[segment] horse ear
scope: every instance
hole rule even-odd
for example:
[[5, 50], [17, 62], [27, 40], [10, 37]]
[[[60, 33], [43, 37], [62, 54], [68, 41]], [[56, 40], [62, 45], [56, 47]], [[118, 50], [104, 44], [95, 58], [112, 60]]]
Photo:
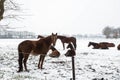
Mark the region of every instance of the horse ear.
[[56, 34], [57, 36], [57, 33]]
[[53, 32], [52, 35], [54, 35]]

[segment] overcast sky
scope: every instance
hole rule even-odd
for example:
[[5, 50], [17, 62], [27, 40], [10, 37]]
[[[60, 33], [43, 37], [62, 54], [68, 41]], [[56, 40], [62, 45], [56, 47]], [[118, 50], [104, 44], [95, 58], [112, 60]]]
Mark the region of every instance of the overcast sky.
[[62, 33], [67, 34], [98, 34], [103, 32], [101, 32], [105, 26], [109, 26], [120, 27], [120, 0], [19, 0], [23, 5], [25, 9], [29, 9], [27, 11], [28, 14], [32, 15], [31, 17], [27, 17], [21, 23], [26, 26], [26, 29], [37, 33], [38, 34], [49, 34], [52, 32]]

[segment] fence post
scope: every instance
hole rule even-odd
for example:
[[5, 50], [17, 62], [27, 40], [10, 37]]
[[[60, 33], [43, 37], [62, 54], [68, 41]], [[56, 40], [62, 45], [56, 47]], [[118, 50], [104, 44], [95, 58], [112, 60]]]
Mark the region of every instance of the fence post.
[[72, 70], [73, 76], [73, 80], [75, 80], [75, 69], [74, 60], [74, 56], [72, 56]]

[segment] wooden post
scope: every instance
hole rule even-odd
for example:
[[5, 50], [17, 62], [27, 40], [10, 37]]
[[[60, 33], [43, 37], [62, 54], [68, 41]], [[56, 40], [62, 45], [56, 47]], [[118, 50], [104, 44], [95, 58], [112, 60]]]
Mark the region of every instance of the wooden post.
[[73, 80], [75, 80], [75, 69], [74, 60], [74, 56], [72, 56], [72, 70], [73, 76]]

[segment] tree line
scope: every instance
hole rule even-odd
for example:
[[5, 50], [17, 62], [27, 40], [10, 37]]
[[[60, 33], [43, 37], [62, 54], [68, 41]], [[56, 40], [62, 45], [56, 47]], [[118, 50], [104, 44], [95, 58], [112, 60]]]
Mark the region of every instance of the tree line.
[[106, 38], [120, 38], [120, 26], [119, 28], [109, 27], [111, 26], [106, 26], [103, 30], [102, 32], [104, 36], [105, 35]]

